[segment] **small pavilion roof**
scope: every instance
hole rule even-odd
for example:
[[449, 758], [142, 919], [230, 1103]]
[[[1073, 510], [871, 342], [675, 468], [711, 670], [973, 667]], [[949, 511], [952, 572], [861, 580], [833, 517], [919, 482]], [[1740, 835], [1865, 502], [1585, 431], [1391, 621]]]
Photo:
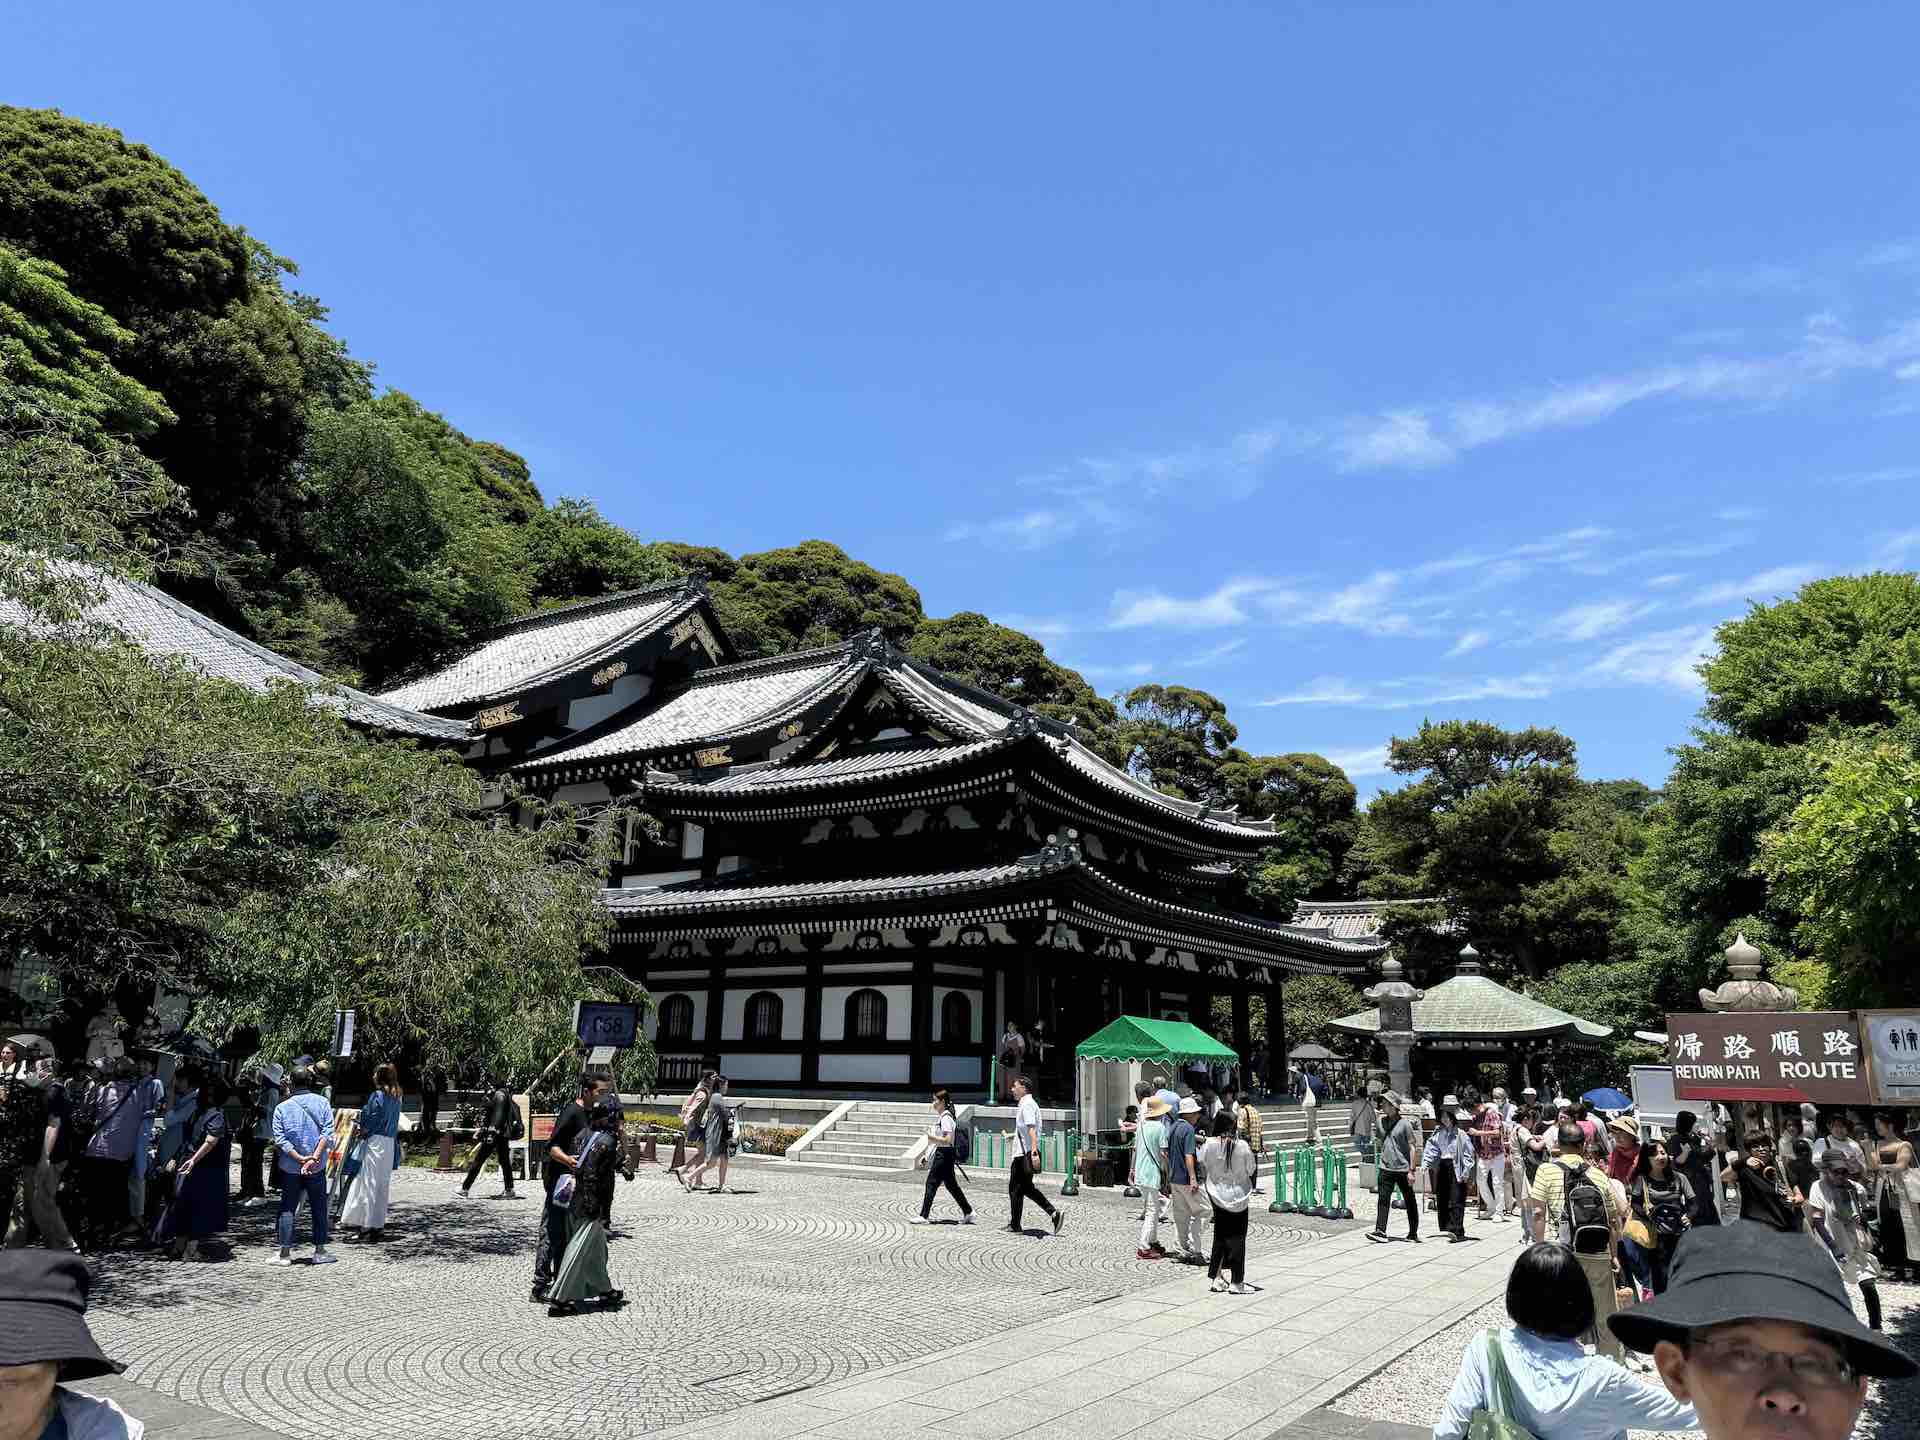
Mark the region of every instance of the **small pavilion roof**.
[[[1611, 1027], [1592, 1023], [1512, 990], [1479, 973], [1463, 973], [1427, 988], [1423, 999], [1412, 1001], [1413, 1033], [1420, 1039], [1480, 1041], [1490, 1045], [1510, 1040], [1559, 1038], [1602, 1039], [1613, 1034]], [[1369, 1038], [1379, 1032], [1378, 1007], [1330, 1021], [1332, 1029]]]
[[687, 616], [707, 598], [700, 582], [682, 578], [521, 616], [489, 632], [477, 645], [446, 665], [386, 691], [381, 699], [415, 708], [441, 710], [489, 704], [595, 665]]
[[[469, 735], [468, 722], [427, 714], [344, 685], [245, 638], [157, 588], [90, 568], [75, 566], [102, 595], [87, 611], [81, 624], [106, 626], [152, 656], [180, 658], [207, 677], [231, 681], [260, 693], [277, 681], [291, 682], [309, 690], [314, 704], [335, 710], [353, 724], [372, 730], [438, 741], [465, 741]], [[21, 607], [0, 600], [0, 623], [30, 628], [46, 628]]]

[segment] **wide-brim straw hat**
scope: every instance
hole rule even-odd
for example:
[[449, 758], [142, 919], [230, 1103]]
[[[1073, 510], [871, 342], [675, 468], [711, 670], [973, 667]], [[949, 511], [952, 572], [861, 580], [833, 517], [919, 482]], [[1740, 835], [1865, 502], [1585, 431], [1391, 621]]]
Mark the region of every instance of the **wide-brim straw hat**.
[[1607, 1318], [1607, 1324], [1628, 1348], [1649, 1353], [1661, 1339], [1683, 1342], [1692, 1331], [1733, 1322], [1760, 1321], [1800, 1324], [1822, 1333], [1843, 1349], [1855, 1370], [1862, 1375], [1909, 1378], [1920, 1372], [1920, 1364], [1879, 1333], [1858, 1322], [1850, 1305], [1839, 1270], [1823, 1247], [1804, 1234], [1785, 1234], [1761, 1223], [1737, 1223], [1693, 1229], [1682, 1236], [1673, 1259], [1669, 1286], [1663, 1294]]
[[1638, 1125], [1624, 1117], [1617, 1117], [1608, 1123], [1608, 1130], [1637, 1141], [1639, 1137]]
[[1148, 1119], [1159, 1118], [1168, 1114], [1172, 1107], [1162, 1098], [1157, 1094], [1146, 1098], [1142, 1113]]
[[97, 1345], [83, 1317], [90, 1278], [84, 1263], [74, 1255], [37, 1248], [0, 1251], [0, 1366], [16, 1366], [50, 1361], [58, 1363], [58, 1380], [64, 1383], [120, 1373], [125, 1366], [108, 1358]]

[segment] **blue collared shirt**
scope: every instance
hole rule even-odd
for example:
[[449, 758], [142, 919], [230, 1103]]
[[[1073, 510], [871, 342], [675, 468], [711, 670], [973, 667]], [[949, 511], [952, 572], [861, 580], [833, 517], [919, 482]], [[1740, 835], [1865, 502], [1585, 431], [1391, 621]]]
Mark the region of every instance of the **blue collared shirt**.
[[[1699, 1423], [1693, 1407], [1675, 1399], [1664, 1387], [1634, 1376], [1610, 1358], [1586, 1354], [1578, 1342], [1553, 1340], [1516, 1327], [1495, 1331], [1511, 1384], [1514, 1421], [1533, 1434], [1560, 1440], [1619, 1440], [1629, 1430], [1693, 1430]], [[1475, 1408], [1494, 1408], [1485, 1335], [1470, 1342], [1452, 1388], [1433, 1427], [1434, 1440], [1458, 1440], [1466, 1435]]]
[[297, 1175], [301, 1169], [301, 1161], [294, 1156], [311, 1156], [320, 1148], [322, 1137], [331, 1134], [333, 1126], [332, 1110], [326, 1098], [316, 1092], [304, 1091], [292, 1095], [275, 1107], [272, 1119], [273, 1138], [277, 1155], [277, 1169]]
[[1472, 1174], [1476, 1159], [1476, 1152], [1471, 1138], [1456, 1125], [1451, 1128], [1443, 1125], [1437, 1128], [1427, 1140], [1423, 1153], [1423, 1163], [1430, 1167], [1447, 1159], [1452, 1159], [1458, 1179], [1464, 1182]]

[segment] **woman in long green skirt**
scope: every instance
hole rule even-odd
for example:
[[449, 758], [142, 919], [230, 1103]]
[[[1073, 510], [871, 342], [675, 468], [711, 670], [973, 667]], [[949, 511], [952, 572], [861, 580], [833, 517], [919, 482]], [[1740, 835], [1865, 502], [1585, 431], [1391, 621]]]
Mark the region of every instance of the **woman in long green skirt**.
[[561, 1203], [560, 1189], [571, 1181], [571, 1196], [566, 1202], [569, 1213], [570, 1237], [550, 1290], [548, 1316], [558, 1317], [576, 1313], [581, 1302], [596, 1298], [608, 1309], [623, 1304], [623, 1292], [613, 1287], [607, 1264], [606, 1222], [611, 1206], [623, 1113], [617, 1096], [608, 1095], [595, 1102], [590, 1117], [590, 1128], [582, 1144], [576, 1168], [556, 1186], [555, 1203]]

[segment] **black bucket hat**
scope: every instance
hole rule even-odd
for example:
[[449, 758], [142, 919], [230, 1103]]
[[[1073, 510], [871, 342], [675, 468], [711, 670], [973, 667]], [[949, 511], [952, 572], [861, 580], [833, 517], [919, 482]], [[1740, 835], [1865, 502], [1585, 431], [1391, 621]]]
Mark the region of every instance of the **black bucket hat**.
[[1607, 1323], [1623, 1344], [1634, 1351], [1649, 1352], [1662, 1339], [1684, 1342], [1689, 1331], [1739, 1321], [1771, 1321], [1800, 1324], [1824, 1333], [1843, 1349], [1855, 1370], [1862, 1375], [1909, 1378], [1920, 1372], [1920, 1363], [1854, 1317], [1837, 1264], [1814, 1237], [1804, 1233], [1786, 1233], [1752, 1221], [1735, 1221], [1726, 1225], [1694, 1228], [1682, 1237], [1674, 1255], [1669, 1286], [1661, 1296], [1608, 1317]]
[[83, 1318], [90, 1279], [86, 1266], [74, 1255], [40, 1249], [18, 1249], [0, 1252], [0, 1365], [9, 1366], [52, 1361], [59, 1362], [58, 1381], [67, 1382], [120, 1373], [125, 1367], [103, 1355]]

